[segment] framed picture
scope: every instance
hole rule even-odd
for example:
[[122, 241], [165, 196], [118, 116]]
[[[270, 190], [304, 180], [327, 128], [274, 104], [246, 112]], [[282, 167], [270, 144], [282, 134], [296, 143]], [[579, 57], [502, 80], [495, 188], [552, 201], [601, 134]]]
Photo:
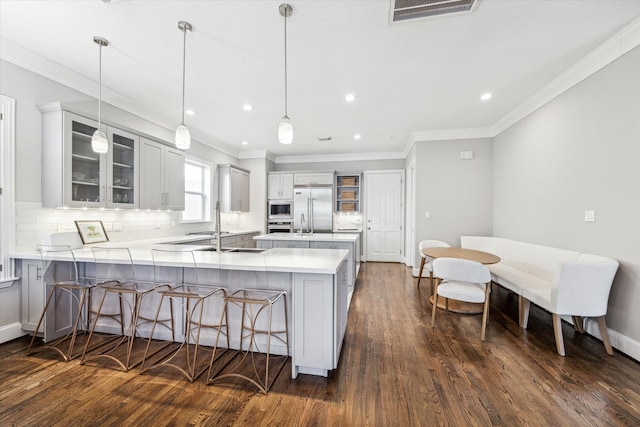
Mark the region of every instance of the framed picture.
[[76, 220], [75, 223], [82, 240], [83, 244], [90, 244], [104, 242], [110, 241], [103, 226], [102, 221]]

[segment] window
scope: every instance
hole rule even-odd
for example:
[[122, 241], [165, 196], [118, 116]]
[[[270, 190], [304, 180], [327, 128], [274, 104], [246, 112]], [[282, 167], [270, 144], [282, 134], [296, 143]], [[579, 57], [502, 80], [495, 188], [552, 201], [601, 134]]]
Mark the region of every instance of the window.
[[182, 214], [182, 222], [204, 222], [211, 221], [211, 164], [192, 158], [185, 159], [185, 209]]

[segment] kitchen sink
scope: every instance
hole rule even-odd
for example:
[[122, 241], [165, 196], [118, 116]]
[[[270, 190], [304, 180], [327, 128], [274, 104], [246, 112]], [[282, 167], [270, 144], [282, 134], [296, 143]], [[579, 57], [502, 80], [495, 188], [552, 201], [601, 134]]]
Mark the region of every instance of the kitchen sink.
[[[260, 253], [265, 251], [267, 249], [255, 248], [223, 248], [222, 247], [221, 252], [245, 253]], [[209, 247], [207, 248], [197, 250], [200, 251], [210, 251], [214, 252], [218, 250], [214, 247]]]

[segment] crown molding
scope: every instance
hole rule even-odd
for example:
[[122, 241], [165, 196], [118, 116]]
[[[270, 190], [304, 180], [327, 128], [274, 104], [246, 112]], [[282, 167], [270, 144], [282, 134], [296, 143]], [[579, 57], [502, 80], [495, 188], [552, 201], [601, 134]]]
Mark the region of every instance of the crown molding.
[[630, 51], [640, 45], [640, 18], [638, 18], [560, 75], [533, 96], [510, 112], [492, 126], [492, 136], [498, 135], [552, 100]]
[[269, 160], [273, 162], [275, 158], [275, 156], [267, 150], [257, 150], [253, 151], [244, 151], [239, 153], [237, 157], [241, 160], [244, 159], [265, 159]]
[[358, 153], [336, 154], [317, 155], [295, 156], [279, 156], [275, 158], [275, 163], [279, 164], [292, 163], [318, 163], [329, 162], [352, 161], [375, 160], [394, 160], [403, 159], [406, 157], [403, 152], [380, 152], [376, 153]]
[[412, 132], [411, 138], [413, 142], [436, 141], [484, 138], [490, 138], [494, 136], [492, 128], [472, 128], [468, 129], [453, 129], [443, 130], [421, 131]]

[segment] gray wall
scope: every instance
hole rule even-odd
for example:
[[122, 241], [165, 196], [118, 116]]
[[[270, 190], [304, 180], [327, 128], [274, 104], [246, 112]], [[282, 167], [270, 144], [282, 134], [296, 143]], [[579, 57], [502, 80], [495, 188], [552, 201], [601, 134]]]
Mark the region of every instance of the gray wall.
[[[487, 138], [449, 141], [416, 142], [416, 179], [415, 222], [414, 226], [416, 235], [415, 242], [416, 246], [421, 240], [432, 239], [442, 240], [453, 246], [460, 246], [460, 235], [492, 235], [493, 205], [492, 191], [493, 161], [492, 140]], [[474, 159], [460, 160], [460, 151], [473, 151]], [[419, 254], [416, 250], [414, 257], [414, 266], [419, 266]], [[430, 219], [425, 218], [426, 211], [430, 212]]]
[[[610, 328], [640, 342], [640, 251], [640, 127], [640, 48], [636, 48], [541, 108], [494, 139], [494, 235], [612, 257], [619, 260], [621, 264], [611, 292], [607, 321]], [[596, 210], [596, 220], [593, 224], [584, 221], [584, 210]]]

